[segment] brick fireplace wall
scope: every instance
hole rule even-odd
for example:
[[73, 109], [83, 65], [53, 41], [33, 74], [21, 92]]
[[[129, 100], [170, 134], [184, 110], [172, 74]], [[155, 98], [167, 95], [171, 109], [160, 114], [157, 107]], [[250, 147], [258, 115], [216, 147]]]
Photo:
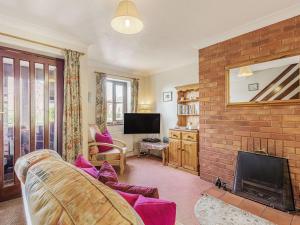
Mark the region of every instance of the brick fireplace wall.
[[300, 53], [300, 16], [292, 18], [217, 44], [199, 50], [200, 106], [201, 106], [200, 123], [200, 178], [210, 181], [214, 181], [216, 177], [220, 177], [227, 182], [229, 186], [232, 186], [236, 160], [238, 150], [253, 150], [258, 149], [263, 146], [267, 146], [269, 154], [287, 158], [289, 162], [294, 194], [298, 209], [300, 206], [300, 104], [272, 105], [264, 105], [252, 107], [240, 106], [226, 107], [225, 100], [225, 67], [236, 64], [249, 62], [249, 64], [259, 62], [262, 58], [277, 57], [288, 54]]

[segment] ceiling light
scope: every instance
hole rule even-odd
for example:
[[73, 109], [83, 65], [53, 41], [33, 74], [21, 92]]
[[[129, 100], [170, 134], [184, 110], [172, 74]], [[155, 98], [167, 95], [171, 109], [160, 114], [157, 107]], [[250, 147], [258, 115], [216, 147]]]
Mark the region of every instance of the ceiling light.
[[111, 22], [111, 25], [113, 29], [120, 33], [127, 34], [135, 34], [140, 32], [143, 28], [143, 23], [139, 16], [137, 9], [133, 1], [131, 0], [121, 0], [117, 8], [116, 13], [114, 17]]
[[248, 77], [253, 75], [253, 72], [251, 68], [249, 67], [251, 66], [243, 66], [245, 67], [240, 67], [238, 77]]

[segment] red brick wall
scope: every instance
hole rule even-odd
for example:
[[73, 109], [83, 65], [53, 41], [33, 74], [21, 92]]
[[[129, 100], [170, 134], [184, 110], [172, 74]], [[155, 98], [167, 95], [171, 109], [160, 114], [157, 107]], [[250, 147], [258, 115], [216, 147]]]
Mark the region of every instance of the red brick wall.
[[218, 176], [224, 179], [231, 187], [234, 174], [237, 151], [241, 149], [245, 145], [244, 140], [255, 140], [259, 139], [266, 143], [273, 145], [273, 150], [270, 154], [281, 156], [289, 159], [292, 180], [295, 197], [298, 209], [300, 205], [300, 105], [293, 104], [283, 105], [267, 105], [255, 107], [238, 106], [240, 107], [225, 107], [225, 67], [236, 64], [248, 62], [252, 64], [265, 57], [277, 57], [284, 53], [300, 53], [300, 16], [292, 18], [269, 26], [243, 35], [205, 48], [199, 50], [200, 82], [200, 103], [201, 107], [200, 126], [200, 178], [210, 181], [214, 181]]

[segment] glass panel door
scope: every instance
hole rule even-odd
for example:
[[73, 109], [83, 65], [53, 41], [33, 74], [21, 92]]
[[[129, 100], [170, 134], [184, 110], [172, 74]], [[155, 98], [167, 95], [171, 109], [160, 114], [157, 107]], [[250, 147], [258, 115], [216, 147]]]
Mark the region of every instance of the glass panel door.
[[5, 187], [10, 186], [14, 184], [14, 175], [13, 171], [14, 167], [14, 151], [15, 147], [14, 142], [15, 137], [14, 134], [15, 120], [14, 115], [15, 109], [14, 111], [15, 106], [14, 93], [14, 60], [10, 58], [3, 58], [3, 87], [2, 85], [3, 91], [3, 125], [2, 123], [3, 133], [3, 163], [4, 174], [3, 185]]
[[29, 63], [30, 62], [21, 60], [20, 63], [20, 120], [21, 134], [20, 141], [21, 155], [24, 155], [30, 152], [30, 78], [29, 67]]
[[44, 65], [39, 63], [35, 63], [35, 136], [35, 150], [44, 149], [44, 114], [45, 110], [44, 105], [44, 87], [45, 83], [44, 78], [45, 77], [44, 72]]
[[57, 152], [57, 106], [56, 108], [57, 102], [57, 90], [56, 92], [57, 81], [56, 77], [57, 75], [57, 71], [56, 66], [51, 66], [50, 64], [49, 69], [49, 75], [48, 79], [49, 85], [49, 100], [48, 104], [49, 104], [48, 108], [49, 112], [49, 148], [52, 150], [56, 150]]
[[8, 200], [20, 196], [20, 184], [14, 173], [14, 168], [16, 160], [21, 156], [27, 154], [32, 151], [44, 149], [50, 149], [55, 150], [61, 153], [62, 139], [62, 130], [63, 84], [63, 60], [54, 59], [20, 51], [4, 48], [0, 46], [0, 201]]

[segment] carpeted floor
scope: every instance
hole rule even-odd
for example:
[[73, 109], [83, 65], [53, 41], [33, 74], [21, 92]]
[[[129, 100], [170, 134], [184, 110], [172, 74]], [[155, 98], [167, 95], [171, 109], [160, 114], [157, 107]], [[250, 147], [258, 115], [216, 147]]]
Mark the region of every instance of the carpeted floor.
[[[126, 171], [124, 175], [119, 178], [120, 181], [138, 185], [145, 185], [158, 187], [160, 195], [160, 198], [176, 202], [177, 206], [177, 217], [178, 225], [199, 225], [194, 214], [194, 205], [200, 197], [202, 192], [208, 189], [212, 186], [211, 184], [202, 180], [197, 176], [166, 166], [162, 165], [161, 161], [156, 158], [148, 157], [142, 158], [128, 158]], [[22, 199], [18, 198], [10, 201], [0, 203], [0, 225], [26, 225], [24, 216]]]
[[145, 157], [141, 158], [130, 158], [127, 162], [127, 166], [125, 174], [119, 178], [120, 181], [138, 185], [145, 185], [158, 187], [160, 198], [176, 202], [177, 206], [177, 220], [184, 225], [197, 225], [199, 224], [194, 214], [194, 206], [201, 196], [202, 193], [212, 187], [212, 184], [202, 180], [197, 176], [166, 166], [162, 165], [161, 161], [156, 158], [150, 157]]
[[9, 201], [4, 202], [0, 202], [0, 225], [26, 225], [22, 200], [21, 198], [17, 198]]

